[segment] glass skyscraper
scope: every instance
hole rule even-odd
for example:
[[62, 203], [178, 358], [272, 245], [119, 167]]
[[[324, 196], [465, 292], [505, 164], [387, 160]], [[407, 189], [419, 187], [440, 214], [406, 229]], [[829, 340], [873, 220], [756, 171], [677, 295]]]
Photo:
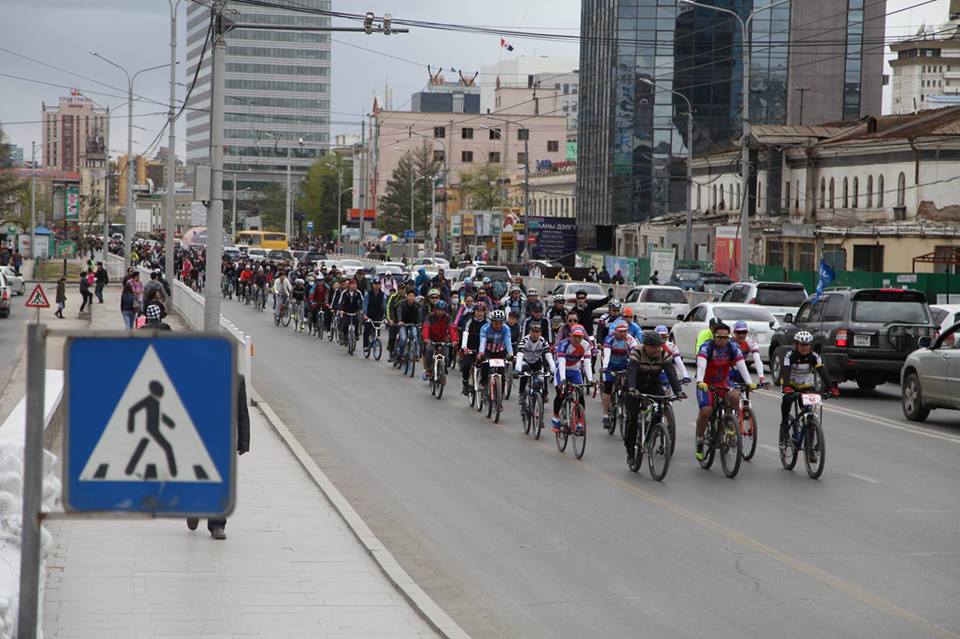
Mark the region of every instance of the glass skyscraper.
[[[738, 20], [723, 13], [670, 0], [583, 0], [581, 23], [581, 80], [577, 198], [579, 246], [609, 249], [615, 227], [686, 208], [685, 160], [690, 143], [695, 155], [729, 148], [741, 131], [743, 42]], [[863, 62], [864, 0], [802, 0], [793, 0], [756, 14], [752, 23], [750, 98], [750, 120], [756, 124], [799, 123], [794, 77], [817, 95], [808, 95], [806, 122], [856, 118], [865, 112], [880, 112], [882, 50], [876, 51], [876, 76], [868, 80]], [[701, 0], [705, 4], [731, 10], [745, 20], [755, 8], [767, 5], [767, 0]], [[686, 140], [686, 102], [669, 91], [677, 91], [692, 101], [694, 112], [694, 140]], [[870, 98], [866, 103], [861, 99], [864, 83], [869, 84]], [[791, 56], [791, 42], [803, 53]], [[882, 18], [878, 25], [882, 40]]]
[[[285, 182], [288, 154], [295, 182], [330, 144], [330, 37], [328, 33], [272, 30], [266, 29], [232, 30], [227, 36], [225, 88], [225, 131], [224, 168], [228, 181], [236, 174], [238, 188], [259, 188], [268, 182]], [[209, 162], [210, 47], [208, 44], [198, 79], [187, 109], [187, 164]], [[228, 2], [228, 17], [237, 24], [330, 26], [329, 17]], [[210, 21], [209, 9], [200, 3], [187, 4], [187, 64], [185, 81], [188, 85], [192, 82]], [[330, 10], [331, 0], [295, 0], [291, 6]]]

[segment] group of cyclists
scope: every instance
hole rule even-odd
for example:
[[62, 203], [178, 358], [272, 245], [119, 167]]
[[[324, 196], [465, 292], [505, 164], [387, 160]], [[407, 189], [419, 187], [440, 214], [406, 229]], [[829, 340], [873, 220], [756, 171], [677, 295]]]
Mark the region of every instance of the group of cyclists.
[[[634, 320], [632, 310], [610, 294], [601, 299], [588, 300], [586, 291], [577, 291], [572, 302], [560, 294], [544, 300], [535, 288], [526, 288], [519, 277], [510, 283], [505, 296], [498, 297], [489, 277], [476, 282], [466, 278], [457, 292], [429, 280], [368, 278], [361, 270], [351, 278], [333, 268], [253, 261], [224, 264], [225, 293], [267, 309], [270, 296], [276, 324], [291, 316], [297, 329], [338, 339], [353, 354], [350, 340], [361, 335], [365, 356], [378, 344], [381, 327], [386, 324], [388, 361], [411, 372], [421, 362], [423, 382], [445, 384], [447, 367], [459, 365], [462, 395], [470, 397], [489, 388], [490, 362], [510, 369], [497, 375], [503, 385], [519, 380], [518, 402], [524, 420], [528, 419], [524, 402], [530, 382], [540, 376], [551, 381], [555, 391], [550, 424], [554, 433], [585, 436], [585, 390], [601, 394], [603, 426], [613, 435], [619, 410], [627, 463], [635, 470], [643, 411], [653, 403], [685, 400], [684, 384], [695, 383], [698, 408], [694, 456], [702, 464], [712, 457], [705, 435], [717, 403], [724, 402], [743, 421], [740, 392], [768, 386], [759, 350], [743, 320], [730, 325], [715, 320], [697, 339], [696, 371], [693, 381], [666, 325], [645, 330]], [[812, 350], [813, 336], [802, 330], [794, 335], [795, 348], [786, 353], [778, 382], [783, 390], [780, 451], [791, 445], [791, 413], [801, 394], [811, 392], [819, 376], [826, 393], [837, 394], [817, 353]], [[581, 405], [580, 417], [572, 422], [562, 408], [570, 396]], [[434, 357], [443, 354], [443, 380], [435, 380]], [[544, 406], [549, 405], [548, 384], [537, 384]], [[503, 402], [503, 392], [484, 398]], [[752, 364], [757, 381], [753, 380], [748, 364]]]

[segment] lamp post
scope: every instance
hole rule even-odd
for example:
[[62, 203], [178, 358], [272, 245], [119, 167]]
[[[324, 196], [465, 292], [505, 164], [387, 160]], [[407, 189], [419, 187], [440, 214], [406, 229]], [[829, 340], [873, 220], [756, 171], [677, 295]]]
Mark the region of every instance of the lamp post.
[[[526, 131], [524, 142], [524, 155], [525, 159], [524, 168], [524, 246], [520, 253], [526, 253], [529, 260], [532, 256], [532, 252], [530, 248], [530, 241], [531, 237], [530, 230], [529, 195], [529, 168], [530, 164], [529, 149], [529, 129], [522, 129]], [[508, 145], [507, 138], [508, 132], [505, 136], [502, 132], [501, 137], [505, 140], [501, 168], [507, 161], [508, 155], [507, 151]], [[496, 118], [486, 113], [485, 118], [497, 120], [506, 124], [508, 128], [512, 124], [516, 124], [516, 122], [506, 119]], [[498, 238], [498, 261], [500, 258], [500, 238]], [[480, 127], [489, 130], [495, 130], [487, 125], [480, 125]], [[502, 182], [502, 167], [501, 169], [501, 184]], [[504, 186], [500, 184], [501, 190]]]
[[689, 262], [693, 260], [693, 215], [692, 211], [693, 203], [693, 187], [692, 170], [693, 148], [693, 112], [691, 101], [684, 95], [674, 90], [659, 86], [647, 77], [639, 80], [657, 90], [667, 91], [683, 99], [687, 106], [687, 163], [686, 172], [688, 203], [686, 215], [685, 244], [684, 259]]
[[91, 50], [90, 54], [121, 70], [127, 78], [128, 90], [128, 119], [127, 162], [127, 178], [126, 211], [124, 242], [124, 256], [127, 267], [131, 266], [131, 254], [132, 240], [135, 230], [135, 217], [133, 191], [134, 187], [134, 171], [131, 165], [133, 161], [132, 147], [133, 141], [133, 87], [136, 77], [142, 73], [167, 67], [170, 63], [148, 67], [137, 71], [131, 74], [122, 66]]
[[740, 262], [738, 272], [740, 280], [747, 280], [749, 276], [750, 242], [749, 215], [749, 178], [750, 171], [749, 148], [750, 127], [749, 114], [749, 93], [751, 50], [750, 26], [754, 17], [759, 13], [785, 3], [790, 0], [777, 0], [754, 10], [744, 20], [738, 13], [729, 9], [703, 4], [694, 0], [680, 0], [682, 3], [733, 16], [740, 26], [742, 38], [743, 73], [742, 86], [741, 178], [742, 190], [740, 227], [741, 241]]
[[182, 0], [168, 0], [170, 11], [170, 38], [169, 43], [170, 51], [169, 66], [170, 64], [168, 126], [168, 152], [167, 156], [166, 203], [167, 207], [165, 223], [164, 254], [165, 278], [171, 286], [175, 276], [174, 253], [174, 238], [176, 203], [175, 181], [176, 159], [175, 147], [176, 139], [175, 132], [176, 114], [175, 110], [176, 92], [177, 11]]

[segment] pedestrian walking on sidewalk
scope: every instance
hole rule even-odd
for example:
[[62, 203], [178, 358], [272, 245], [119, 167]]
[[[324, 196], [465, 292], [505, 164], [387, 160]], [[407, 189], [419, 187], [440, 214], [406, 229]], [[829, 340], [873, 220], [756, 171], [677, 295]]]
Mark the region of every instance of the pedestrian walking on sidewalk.
[[103, 262], [97, 262], [97, 267], [95, 276], [96, 280], [95, 289], [95, 293], [99, 303], [103, 304], [103, 290], [109, 283], [109, 276], [104, 266]]
[[140, 307], [132, 288], [130, 281], [127, 281], [124, 285], [120, 300], [121, 310], [124, 326], [128, 330], [133, 330], [135, 323], [136, 317]]
[[[237, 412], [237, 449], [238, 455], [242, 455], [249, 451], [250, 437], [250, 424], [247, 397], [245, 387], [245, 375], [238, 375]], [[216, 540], [226, 540], [225, 530], [227, 519], [211, 519], [206, 523], [212, 538]], [[187, 518], [188, 529], [192, 531], [197, 529], [199, 525], [199, 518]]]
[[63, 276], [58, 279], [55, 299], [57, 307], [55, 314], [55, 316], [64, 320], [63, 311], [66, 301], [66, 280]]
[[79, 287], [79, 291], [82, 298], [82, 303], [78, 313], [83, 313], [88, 304], [92, 304], [92, 300], [93, 296], [90, 292], [90, 288], [88, 278], [89, 272], [85, 270], [80, 274]]
[[145, 313], [146, 321], [140, 328], [143, 330], [156, 330], [171, 331], [172, 327], [168, 324], [162, 321], [164, 311], [162, 305], [158, 304], [149, 304], [146, 308]]

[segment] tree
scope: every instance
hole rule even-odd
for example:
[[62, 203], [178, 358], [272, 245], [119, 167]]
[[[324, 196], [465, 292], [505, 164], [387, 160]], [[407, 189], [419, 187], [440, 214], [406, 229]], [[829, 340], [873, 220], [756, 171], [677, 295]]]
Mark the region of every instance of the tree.
[[263, 230], [285, 231], [286, 201], [286, 189], [282, 184], [270, 182], [261, 189], [257, 191], [251, 201], [251, 210], [249, 215], [261, 216]]
[[[301, 193], [297, 200], [296, 208], [305, 215], [305, 221], [314, 221], [314, 232], [322, 238], [332, 238], [337, 225], [339, 200], [339, 190], [341, 183], [344, 191], [351, 187], [353, 180], [351, 165], [338, 155], [318, 159], [310, 168], [300, 185]], [[343, 202], [344, 210], [342, 218], [346, 219], [346, 211], [349, 207], [350, 191], [343, 193]], [[338, 180], [342, 174], [342, 181]]]
[[22, 205], [26, 200], [28, 181], [20, 178], [14, 171], [11, 155], [11, 147], [3, 130], [0, 127], [0, 218], [8, 219], [12, 216], [16, 216], [18, 212], [22, 215], [23, 209]]
[[[431, 188], [429, 176], [434, 176], [439, 172], [440, 164], [433, 159], [433, 148], [425, 143], [420, 147], [404, 153], [387, 184], [385, 193], [379, 202], [382, 215], [377, 224], [378, 228], [386, 232], [399, 234], [410, 227], [411, 184], [415, 182], [413, 187], [414, 205], [414, 228], [421, 231], [429, 227], [431, 208]], [[428, 179], [418, 179], [426, 175]]]
[[503, 205], [502, 187], [500, 183], [502, 176], [502, 171], [499, 164], [487, 163], [478, 166], [472, 170], [460, 174], [460, 187], [465, 208], [476, 210], [487, 210], [499, 208]]

